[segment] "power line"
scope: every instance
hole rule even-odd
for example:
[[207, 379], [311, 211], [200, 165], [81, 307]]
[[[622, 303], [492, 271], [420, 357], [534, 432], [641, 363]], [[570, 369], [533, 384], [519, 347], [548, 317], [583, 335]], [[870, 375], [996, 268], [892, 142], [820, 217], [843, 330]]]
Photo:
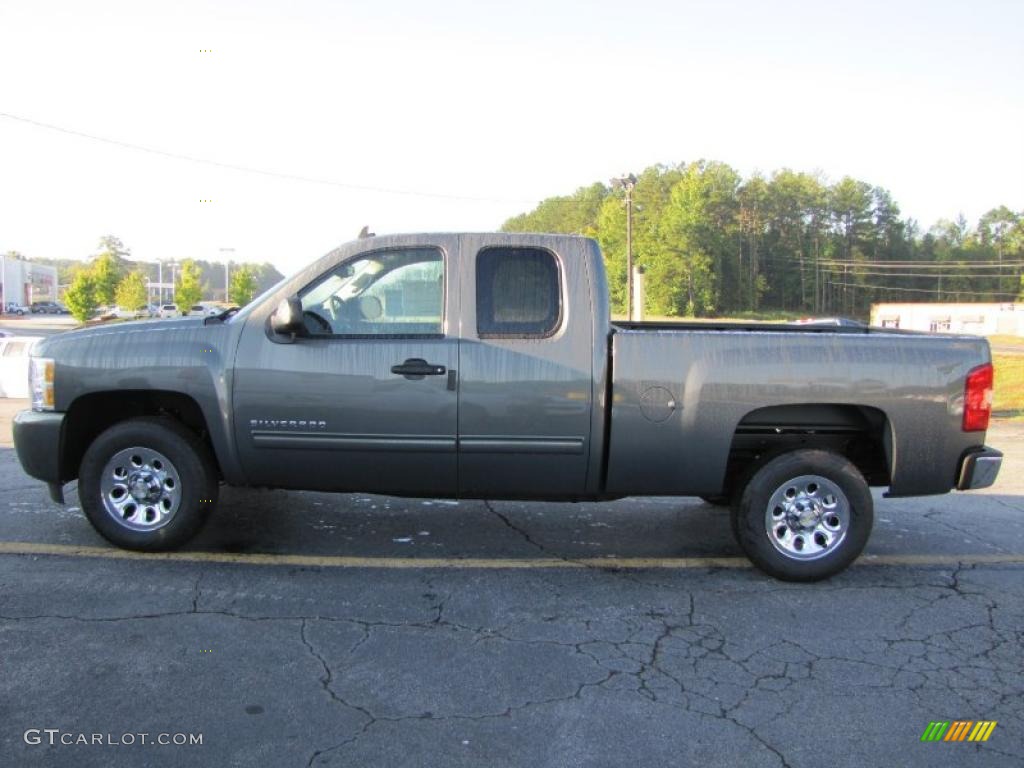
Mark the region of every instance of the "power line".
[[[828, 284], [838, 286], [849, 287], [868, 290], [885, 290], [903, 292], [910, 292], [936, 294], [941, 293], [936, 289], [910, 288], [841, 282], [830, 280]], [[1007, 296], [1015, 293], [1015, 291], [969, 291], [959, 290], [955, 289], [945, 289], [941, 291], [944, 294], [957, 296], [961, 295], [996, 296]]]
[[520, 200], [493, 198], [381, 187], [341, 182], [329, 179], [311, 177], [222, 162], [159, 149], [91, 134], [0, 111], [0, 117], [52, 131], [132, 150], [143, 152], [167, 158], [197, 163], [234, 171], [261, 175], [274, 178], [324, 185], [353, 190], [383, 194], [466, 201], [498, 203], [508, 205], [526, 205], [536, 203], [536, 200]]
[[983, 280], [997, 280], [1005, 278], [1016, 278], [1016, 273], [1009, 273], [1005, 275], [991, 274], [939, 273], [926, 273], [873, 271], [869, 269], [856, 269], [824, 268], [820, 271], [830, 274], [846, 274], [859, 276], [878, 276], [895, 279], [912, 278], [941, 279], [941, 278], [970, 280], [974, 279]]
[[819, 264], [828, 266], [837, 265], [835, 266], [894, 269], [935, 269], [939, 270], [952, 269], [994, 269], [1024, 266], [1024, 261], [1016, 260], [965, 262], [930, 262], [916, 261], [903, 262], [881, 261], [861, 261], [826, 259], [820, 259]]
[[[1015, 270], [1024, 268], [1024, 261], [1005, 261], [1001, 264], [985, 262], [977, 265], [948, 267], [942, 264], [915, 262], [888, 270], [877, 272], [878, 276], [897, 278], [907, 276], [930, 278], [947, 277], [958, 278], [999, 279], [998, 274], [971, 274], [970, 270], [977, 268], [986, 269], [1005, 269], [1007, 273], [1004, 277], [1014, 277]], [[799, 257], [791, 254], [760, 253], [757, 257], [759, 262], [773, 262], [777, 264], [791, 265], [795, 268], [812, 269], [818, 268], [822, 272], [843, 272], [860, 274], [869, 274], [895, 263], [891, 262], [861, 261], [847, 261], [831, 259], [816, 259], [812, 256]], [[920, 274], [896, 271], [903, 269], [934, 269], [930, 274]], [[734, 258], [734, 254], [729, 254], [726, 258]]]

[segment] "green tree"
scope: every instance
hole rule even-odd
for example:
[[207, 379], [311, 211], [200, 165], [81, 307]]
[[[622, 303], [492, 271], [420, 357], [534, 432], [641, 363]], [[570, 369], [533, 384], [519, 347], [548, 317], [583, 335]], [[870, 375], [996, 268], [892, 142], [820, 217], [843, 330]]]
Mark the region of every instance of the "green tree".
[[648, 266], [649, 304], [652, 311], [659, 314], [695, 316], [706, 316], [715, 312], [719, 304], [719, 288], [717, 277], [731, 245], [737, 206], [737, 192], [740, 181], [739, 175], [726, 164], [700, 161], [689, 164], [677, 182], [672, 186], [669, 201], [661, 215], [655, 243], [651, 247]]
[[117, 305], [126, 309], [134, 310], [147, 304], [148, 300], [146, 281], [141, 272], [135, 271], [125, 276], [120, 282], [117, 287], [115, 296]]
[[530, 232], [572, 234], [579, 234], [594, 237], [597, 230], [597, 220], [604, 200], [611, 192], [604, 184], [596, 183], [586, 187], [580, 187], [572, 195], [549, 198], [541, 202], [532, 212], [521, 214], [507, 220], [500, 229], [505, 232]]
[[230, 291], [230, 297], [233, 303], [241, 307], [249, 303], [252, 299], [256, 291], [257, 285], [255, 269], [247, 264], [236, 268], [231, 278]]
[[981, 244], [991, 246], [995, 249], [997, 258], [1001, 261], [1010, 256], [1018, 257], [1024, 246], [1024, 225], [1021, 215], [1014, 213], [1004, 205], [986, 212], [979, 221], [977, 229]]
[[64, 301], [73, 316], [81, 322], [86, 321], [91, 315], [98, 305], [95, 296], [93, 278], [90, 271], [84, 269], [78, 271], [64, 295]]
[[121, 263], [128, 259], [130, 255], [130, 249], [126, 247], [120, 239], [112, 235], [106, 235], [100, 238], [98, 255], [108, 254], [117, 262]]
[[[973, 229], [962, 216], [927, 227], [901, 215], [900, 207], [885, 188], [849, 177], [830, 184], [823, 176], [784, 169], [767, 176], [756, 174], [744, 180], [726, 164], [704, 161], [696, 163], [652, 166], [641, 173], [634, 189], [633, 262], [646, 268], [647, 312], [670, 315], [775, 311], [846, 315], [866, 319], [872, 301], [1012, 301], [1020, 285], [1024, 297], [1024, 212], [999, 206], [984, 214]], [[545, 199], [533, 210], [506, 220], [503, 230], [584, 234], [596, 238], [603, 249], [613, 315], [624, 312], [626, 276], [626, 216], [622, 191], [597, 182], [568, 195]]]
[[91, 262], [89, 268], [92, 272], [95, 298], [98, 305], [111, 305], [115, 303], [117, 287], [124, 276], [129, 270], [129, 264], [125, 261], [130, 255], [130, 251], [119, 238], [112, 235], [106, 235], [100, 238], [98, 245], [98, 250]]
[[200, 268], [192, 259], [187, 259], [182, 262], [175, 287], [176, 303], [181, 311], [186, 312], [201, 300], [203, 293]]
[[102, 253], [92, 261], [89, 269], [92, 279], [94, 298], [98, 305], [111, 305], [115, 303], [117, 287], [122, 278], [122, 268], [111, 253]]

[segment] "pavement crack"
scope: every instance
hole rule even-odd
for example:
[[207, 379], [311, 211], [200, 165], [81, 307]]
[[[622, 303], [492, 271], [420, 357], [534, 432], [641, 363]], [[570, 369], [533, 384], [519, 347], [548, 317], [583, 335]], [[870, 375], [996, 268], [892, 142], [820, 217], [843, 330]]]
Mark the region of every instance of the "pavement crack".
[[[512, 522], [508, 516], [497, 510], [489, 500], [484, 500], [485, 507], [494, 515], [507, 527], [518, 535], [531, 546], [544, 553], [549, 554], [547, 548], [538, 542], [531, 536], [529, 532]], [[563, 556], [557, 559], [567, 560]]]
[[204, 576], [204, 572], [200, 571], [193, 586], [192, 603], [192, 613], [198, 613], [198, 602], [201, 596], [200, 584]]
[[319, 679], [322, 688], [332, 701], [350, 710], [360, 713], [366, 720], [356, 734], [339, 744], [314, 752], [307, 762], [307, 767], [311, 766], [318, 757], [326, 752], [336, 750], [357, 739], [378, 719], [364, 707], [349, 702], [337, 694], [332, 685], [334, 678], [334, 673], [327, 661], [316, 649], [307, 636], [308, 619], [302, 619], [300, 625], [300, 640], [309, 653], [320, 665], [324, 673]]
[[552, 558], [590, 570], [605, 573], [610, 573], [638, 584], [642, 583], [638, 576], [617, 566], [614, 559], [609, 559], [607, 565], [589, 562], [584, 558], [572, 557], [552, 551], [538, 541], [526, 530], [512, 521], [508, 515], [504, 514], [495, 508], [491, 501], [483, 500], [484, 506], [509, 529], [522, 538], [526, 543], [540, 552]]
[[985, 546], [1001, 554], [1010, 554], [1010, 550], [986, 540], [980, 536], [977, 530], [963, 528], [939, 517], [946, 510], [937, 508], [924, 513], [922, 516], [927, 519], [950, 530], [954, 531], [963, 536], [969, 536]]

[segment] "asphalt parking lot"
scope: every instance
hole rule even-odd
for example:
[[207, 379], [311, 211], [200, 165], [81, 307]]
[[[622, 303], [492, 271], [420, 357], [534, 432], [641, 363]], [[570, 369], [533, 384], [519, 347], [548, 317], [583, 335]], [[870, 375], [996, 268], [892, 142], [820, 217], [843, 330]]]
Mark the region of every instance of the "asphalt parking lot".
[[[1024, 425], [997, 425], [988, 440], [1009, 455], [997, 485], [988, 491], [912, 500], [876, 500], [876, 529], [862, 561], [829, 583], [794, 585], [773, 581], [748, 566], [731, 540], [727, 516], [697, 499], [655, 499], [569, 505], [402, 500], [389, 497], [224, 489], [219, 512], [187, 552], [145, 557], [112, 549], [90, 529], [71, 491], [66, 509], [50, 504], [43, 487], [22, 473], [10, 445], [9, 418], [20, 403], [0, 401], [0, 759], [4, 765], [429, 766], [1019, 766], [1024, 755]], [[986, 743], [921, 743], [922, 731], [933, 720], [998, 720]], [[202, 734], [202, 745], [142, 745], [140, 734]], [[99, 734], [118, 744], [59, 744], [64, 735]], [[29, 729], [40, 730], [39, 743], [25, 743]], [[60, 729], [53, 746], [43, 729]]]

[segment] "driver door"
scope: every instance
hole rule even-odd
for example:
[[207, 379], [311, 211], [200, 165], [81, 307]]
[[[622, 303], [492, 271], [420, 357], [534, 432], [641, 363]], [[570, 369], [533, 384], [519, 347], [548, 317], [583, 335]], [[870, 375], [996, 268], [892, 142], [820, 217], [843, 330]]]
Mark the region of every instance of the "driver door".
[[237, 445], [247, 476], [252, 484], [320, 490], [381, 492], [391, 494], [452, 496], [457, 493], [456, 431], [458, 394], [456, 390], [458, 290], [451, 282], [457, 277], [457, 239], [440, 236], [430, 243], [372, 249], [345, 258], [298, 290], [307, 333], [283, 344], [255, 314], [246, 322], [236, 358], [234, 391]]

